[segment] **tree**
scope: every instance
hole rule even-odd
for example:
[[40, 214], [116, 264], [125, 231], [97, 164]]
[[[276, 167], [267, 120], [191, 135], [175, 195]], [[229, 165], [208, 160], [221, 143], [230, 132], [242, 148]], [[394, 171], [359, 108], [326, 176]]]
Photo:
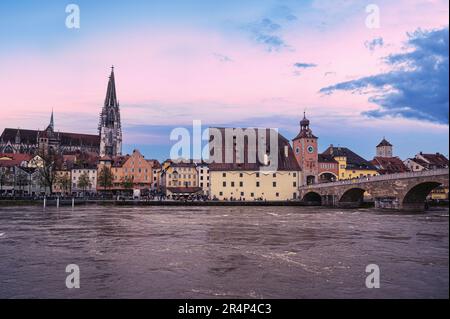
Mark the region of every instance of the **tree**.
[[10, 181], [11, 174], [9, 170], [8, 169], [4, 167], [0, 167], [0, 193], [4, 192], [3, 191], [3, 186], [7, 185]]
[[40, 178], [41, 187], [48, 188], [51, 195], [53, 192], [53, 186], [56, 180], [56, 167], [58, 159], [56, 151], [50, 151], [48, 152], [42, 152], [38, 155], [42, 158], [42, 167], [38, 167]]
[[80, 175], [77, 186], [81, 189], [83, 190], [83, 197], [86, 190], [86, 189], [91, 187], [92, 185], [90, 181], [89, 176], [87, 172], [84, 172], [84, 173]]
[[29, 181], [28, 182], [28, 177], [26, 173], [19, 169], [15, 177], [15, 185], [17, 185], [18, 186], [20, 191], [23, 192], [25, 186], [27, 186]]
[[56, 179], [56, 183], [63, 192], [66, 193], [69, 191], [70, 191], [71, 184], [71, 180], [69, 175], [65, 173], [64, 174], [57, 177]]
[[132, 190], [133, 188], [133, 179], [127, 176], [126, 176], [122, 178], [121, 182], [121, 186], [126, 190]]
[[104, 166], [100, 171], [98, 176], [98, 180], [99, 186], [103, 188], [105, 192], [108, 188], [111, 188], [113, 184], [113, 181], [114, 177], [112, 172], [110, 168], [106, 166]]

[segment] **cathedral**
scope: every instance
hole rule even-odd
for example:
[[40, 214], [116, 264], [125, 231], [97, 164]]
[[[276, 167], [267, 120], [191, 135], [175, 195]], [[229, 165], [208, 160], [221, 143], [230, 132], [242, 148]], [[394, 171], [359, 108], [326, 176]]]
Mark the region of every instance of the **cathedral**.
[[6, 128], [0, 136], [0, 153], [6, 154], [21, 153], [34, 154], [41, 153], [45, 153], [51, 150], [61, 154], [67, 154], [75, 152], [91, 153], [101, 156], [109, 156], [113, 157], [121, 154], [122, 150], [122, 137], [119, 104], [117, 99], [114, 74], [114, 68], [112, 68], [109, 79], [105, 101], [101, 112], [98, 130], [100, 134], [96, 135], [63, 132], [55, 131], [54, 115], [52, 110], [49, 124], [45, 130], [38, 130]]

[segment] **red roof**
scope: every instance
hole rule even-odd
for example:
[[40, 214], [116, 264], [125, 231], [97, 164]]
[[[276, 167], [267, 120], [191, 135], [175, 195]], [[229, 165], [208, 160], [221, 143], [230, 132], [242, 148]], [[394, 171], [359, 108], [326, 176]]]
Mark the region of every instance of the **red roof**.
[[420, 155], [422, 156], [429, 165], [431, 165], [435, 166], [439, 168], [447, 168], [449, 163], [449, 160], [443, 155], [439, 153], [433, 154], [427, 154], [421, 153]]
[[[15, 154], [0, 154], [0, 166], [7, 167], [19, 166], [20, 165], [25, 161], [27, 162], [31, 160], [33, 156], [32, 156], [28, 154], [17, 153]], [[3, 158], [8, 158], [6, 159], [1, 159]]]
[[[225, 128], [214, 128], [221, 132], [222, 141], [215, 141], [212, 139], [210, 143], [215, 148], [221, 146], [221, 163], [210, 163], [208, 168], [212, 171], [257, 171], [265, 168], [264, 164], [259, 161], [256, 153], [256, 163], [252, 163], [249, 159], [249, 155], [251, 151], [249, 148], [248, 138], [244, 140], [244, 146], [243, 148], [244, 152], [242, 160], [238, 162], [238, 152], [235, 146], [232, 150], [226, 150], [225, 135]], [[291, 146], [288, 140], [280, 134], [276, 132], [278, 139], [278, 149], [274, 150], [270, 150], [271, 143], [270, 142], [271, 129], [265, 129], [266, 147], [267, 154], [278, 157], [276, 171], [301, 171]], [[260, 135], [260, 130], [256, 130], [256, 150], [259, 150], [259, 141], [263, 134]], [[226, 154], [231, 151], [232, 158], [231, 163], [226, 163]], [[212, 134], [211, 138], [215, 136]]]
[[408, 169], [401, 159], [397, 157], [374, 157], [374, 158], [371, 162], [377, 169], [380, 174], [388, 174], [403, 173], [408, 171]]

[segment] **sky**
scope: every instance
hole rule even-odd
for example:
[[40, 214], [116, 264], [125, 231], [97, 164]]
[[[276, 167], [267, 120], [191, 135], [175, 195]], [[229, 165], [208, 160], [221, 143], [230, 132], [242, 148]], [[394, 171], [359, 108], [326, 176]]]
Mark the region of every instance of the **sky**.
[[[303, 112], [307, 114], [321, 151], [331, 144], [348, 147], [367, 159], [373, 158], [376, 146], [384, 136], [394, 145], [394, 153], [404, 159], [421, 151], [431, 153], [440, 152], [448, 157], [449, 129], [448, 59], [449, 53], [449, 3], [443, 0], [303, 0], [231, 0], [223, 1], [201, 0], [129, 1], [107, 0], [39, 1], [0, 1], [0, 127], [43, 129], [48, 125], [51, 109], [55, 112], [56, 130], [97, 134], [98, 117], [105, 97], [110, 67], [114, 64], [118, 98], [120, 102], [125, 153], [137, 148], [147, 157], [165, 160], [175, 142], [168, 139], [174, 127], [192, 127], [193, 120], [200, 120], [204, 126], [259, 127], [277, 128], [290, 140], [297, 135]], [[66, 7], [75, 3], [80, 10], [80, 28], [66, 28]]]

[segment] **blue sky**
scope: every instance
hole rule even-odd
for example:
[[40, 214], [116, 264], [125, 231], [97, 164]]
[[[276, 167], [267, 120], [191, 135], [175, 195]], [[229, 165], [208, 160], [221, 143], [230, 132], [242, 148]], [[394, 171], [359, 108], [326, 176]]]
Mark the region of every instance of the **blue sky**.
[[[395, 145], [395, 153], [404, 159], [420, 151], [448, 153], [448, 0], [420, 0], [378, 1], [380, 28], [368, 28], [366, 6], [374, 1], [338, 0], [286, 0], [208, 1], [204, 0], [132, 1], [0, 1], [0, 87], [2, 98], [0, 110], [0, 127], [42, 128], [47, 124], [50, 111], [54, 107], [57, 130], [95, 133], [106, 88], [110, 65], [115, 65], [117, 89], [121, 106], [126, 152], [138, 147], [147, 157], [162, 159], [168, 157], [171, 144], [169, 134], [174, 127], [191, 127], [193, 120], [201, 120], [205, 126], [245, 126], [278, 128], [289, 139], [297, 134], [299, 121], [306, 110], [323, 151], [329, 144], [346, 146], [369, 159], [374, 156], [375, 146], [384, 136]], [[80, 7], [81, 29], [65, 28], [66, 7], [71, 2]]]

